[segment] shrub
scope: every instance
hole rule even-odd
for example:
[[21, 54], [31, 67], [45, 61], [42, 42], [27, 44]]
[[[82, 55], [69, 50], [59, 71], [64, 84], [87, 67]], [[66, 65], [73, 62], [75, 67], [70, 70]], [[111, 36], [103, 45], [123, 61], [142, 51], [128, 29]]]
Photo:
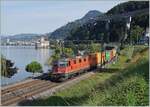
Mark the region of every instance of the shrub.
[[38, 72], [42, 72], [42, 68], [41, 64], [35, 61], [32, 61], [31, 63], [26, 66], [26, 71], [29, 72], [35, 73]]

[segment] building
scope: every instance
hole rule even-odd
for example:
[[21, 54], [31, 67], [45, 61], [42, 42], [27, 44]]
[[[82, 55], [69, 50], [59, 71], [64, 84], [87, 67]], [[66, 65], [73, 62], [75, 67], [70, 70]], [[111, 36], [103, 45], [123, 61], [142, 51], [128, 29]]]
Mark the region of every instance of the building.
[[49, 48], [49, 41], [47, 40], [43, 37], [40, 37], [42, 38], [38, 40], [35, 44], [35, 48]]
[[10, 43], [10, 39], [8, 37], [6, 43], [9, 44]]
[[149, 27], [148, 29], [147, 27], [145, 32], [141, 37], [139, 41], [139, 44], [148, 45], [149, 45], [149, 36], [150, 38]]

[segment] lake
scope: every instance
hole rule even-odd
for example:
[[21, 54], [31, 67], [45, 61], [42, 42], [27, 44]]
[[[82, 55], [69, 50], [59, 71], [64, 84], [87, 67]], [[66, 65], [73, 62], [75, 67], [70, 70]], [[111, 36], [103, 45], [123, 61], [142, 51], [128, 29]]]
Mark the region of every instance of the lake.
[[33, 75], [31, 74], [33, 73], [26, 72], [25, 67], [28, 64], [32, 61], [38, 61], [42, 65], [44, 72], [48, 72], [48, 69], [51, 69], [51, 67], [46, 65], [46, 62], [48, 58], [52, 55], [53, 50], [47, 49], [35, 49], [35, 47], [33, 46], [0, 46], [1, 50], [1, 53], [8, 59], [9, 59], [15, 63], [14, 66], [15, 66], [20, 69], [18, 71], [14, 76], [10, 77], [12, 78], [1, 77], [1, 85], [4, 85], [13, 83], [18, 82], [27, 78]]

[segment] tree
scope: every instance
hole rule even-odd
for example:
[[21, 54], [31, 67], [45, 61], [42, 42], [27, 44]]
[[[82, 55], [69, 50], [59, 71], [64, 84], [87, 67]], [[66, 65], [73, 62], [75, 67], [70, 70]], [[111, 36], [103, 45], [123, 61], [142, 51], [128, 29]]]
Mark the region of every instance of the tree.
[[133, 26], [131, 29], [131, 36], [134, 43], [137, 43], [140, 38], [141, 37], [143, 32], [144, 32], [144, 29], [137, 25], [138, 26]]
[[[52, 64], [61, 58], [61, 56], [69, 57], [72, 57], [74, 53], [72, 49], [70, 48], [65, 48], [64, 46], [62, 50], [60, 47], [57, 47], [52, 55], [52, 57], [51, 55], [47, 62], [48, 65], [54, 65]], [[63, 51], [63, 52], [62, 53], [62, 51]]]
[[1, 75], [3, 76], [7, 76], [8, 75], [6, 63], [6, 60], [2, 54], [1, 56]]
[[54, 55], [50, 56], [47, 62], [48, 65], [53, 65], [53, 63], [57, 61], [59, 58], [60, 60], [60, 54], [52, 54]]
[[98, 52], [101, 50], [101, 45], [97, 43], [97, 44], [92, 42], [88, 47], [88, 51], [91, 53]]
[[53, 65], [53, 63], [59, 59], [60, 59], [61, 52], [61, 48], [57, 47], [56, 48], [54, 52], [48, 59], [46, 63], [49, 65]]
[[17, 74], [17, 68], [12, 66], [15, 64], [11, 62], [11, 60], [6, 59], [2, 54], [1, 56], [1, 76], [8, 77], [8, 78], [12, 77], [16, 72]]
[[43, 72], [42, 69], [42, 68], [41, 64], [36, 61], [32, 61], [30, 64], [26, 65], [26, 68], [25, 68], [27, 72], [32, 72], [34, 74], [35, 73], [39, 73]]
[[73, 56], [74, 53], [72, 49], [70, 48], [64, 48], [64, 52], [65, 56], [69, 57]]

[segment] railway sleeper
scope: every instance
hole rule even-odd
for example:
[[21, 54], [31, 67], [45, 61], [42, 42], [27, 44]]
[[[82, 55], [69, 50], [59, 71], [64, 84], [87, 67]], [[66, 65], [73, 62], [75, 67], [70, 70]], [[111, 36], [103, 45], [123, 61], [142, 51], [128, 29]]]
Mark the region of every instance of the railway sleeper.
[[[51, 82], [46, 81], [46, 82], [47, 83], [43, 82], [42, 83], [37, 85], [37, 83], [35, 87], [35, 85], [33, 86], [28, 87], [24, 89], [17, 90], [14, 92], [13, 92], [10, 94], [6, 96], [4, 96], [2, 97], [2, 101], [8, 100], [16, 96], [20, 96], [31, 91], [33, 91], [41, 87], [43, 87], [49, 84]], [[43, 85], [43, 83], [44, 83], [44, 84]]]
[[12, 99], [3, 101], [2, 105], [8, 105], [13, 104], [19, 101], [21, 101], [28, 98], [28, 97], [32, 97], [32, 95], [34, 95], [44, 91], [45, 90], [47, 90], [56, 85], [56, 84], [51, 85], [53, 84], [49, 85], [51, 84], [47, 85], [47, 83], [45, 87], [38, 88], [38, 89], [24, 94], [20, 96], [16, 96]]
[[[15, 86], [10, 87], [6, 89], [4, 89], [2, 90], [2, 94], [10, 93], [11, 92], [17, 89], [25, 87], [31, 85], [31, 84], [39, 82], [39, 80], [35, 80], [25, 83], [20, 84]], [[16, 89], [16, 87], [17, 87], [17, 88]]]

